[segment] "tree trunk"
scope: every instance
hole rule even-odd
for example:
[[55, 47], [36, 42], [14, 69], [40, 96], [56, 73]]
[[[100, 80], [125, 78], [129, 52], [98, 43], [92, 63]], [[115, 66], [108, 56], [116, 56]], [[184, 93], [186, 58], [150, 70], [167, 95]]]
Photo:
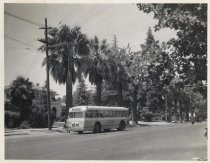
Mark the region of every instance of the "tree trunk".
[[135, 85], [134, 88], [133, 101], [133, 119], [136, 124], [137, 124], [138, 120], [137, 106], [138, 104], [137, 98], [138, 92], [138, 86]]
[[186, 108], [185, 111], [186, 116], [186, 120], [189, 121], [189, 109], [190, 111], [192, 107], [191, 106], [191, 102], [189, 102], [189, 104], [184, 108]]
[[182, 102], [178, 103], [180, 104], [180, 116], [182, 122], [184, 120], [183, 115], [183, 106]]
[[73, 55], [72, 51], [70, 51], [67, 60], [68, 58], [67, 74], [66, 89], [66, 110], [65, 117], [67, 121], [69, 111], [69, 107], [70, 109], [73, 105], [72, 90], [72, 81], [73, 65]]
[[175, 112], [174, 110], [176, 122], [178, 119], [178, 114], [177, 109], [178, 111], [177, 106], [177, 100], [175, 98], [174, 102], [174, 106]]
[[172, 111], [171, 106], [168, 107], [169, 113], [168, 122], [171, 122], [172, 120]]
[[70, 71], [67, 75], [66, 90], [66, 112], [65, 116], [66, 114], [66, 120], [68, 117], [69, 107], [70, 109], [73, 105], [72, 92], [72, 74], [71, 76]]
[[168, 104], [167, 91], [165, 93], [165, 120], [168, 121], [168, 119], [167, 115], [168, 113], [167, 114], [168, 111]]
[[118, 105], [120, 106], [124, 106], [123, 100], [122, 89], [122, 85], [120, 82], [118, 85]]
[[96, 90], [97, 88], [96, 96], [97, 94], [96, 99], [96, 104], [99, 106], [101, 106], [101, 95], [102, 87], [101, 89], [102, 85], [102, 79], [99, 75], [98, 78], [98, 82], [96, 84]]

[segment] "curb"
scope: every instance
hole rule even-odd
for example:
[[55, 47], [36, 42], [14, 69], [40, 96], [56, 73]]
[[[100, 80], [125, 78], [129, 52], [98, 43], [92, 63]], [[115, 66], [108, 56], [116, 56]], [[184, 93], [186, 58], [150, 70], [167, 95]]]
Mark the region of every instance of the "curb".
[[4, 136], [10, 136], [23, 135], [29, 135], [29, 133], [23, 133], [17, 134], [19, 133], [15, 134], [7, 134]]

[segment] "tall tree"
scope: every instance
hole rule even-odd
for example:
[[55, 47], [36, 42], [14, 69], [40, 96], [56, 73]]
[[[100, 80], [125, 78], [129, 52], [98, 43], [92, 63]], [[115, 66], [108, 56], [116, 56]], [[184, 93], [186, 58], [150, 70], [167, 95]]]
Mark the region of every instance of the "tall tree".
[[125, 70], [126, 73], [128, 77], [129, 87], [124, 94], [124, 99], [126, 102], [126, 104], [125, 105], [130, 107], [132, 111], [133, 115], [133, 119], [136, 124], [137, 122], [139, 117], [138, 116], [138, 112], [137, 108], [139, 100], [139, 96], [138, 95], [140, 91], [140, 82], [141, 84], [140, 78], [141, 68], [139, 64], [141, 63], [140, 61], [139, 52], [132, 52], [129, 43], [127, 47], [123, 49], [123, 54], [122, 52], [120, 63], [124, 66]]
[[[174, 66], [169, 55], [166, 51], [164, 51], [165, 47], [165, 43], [164, 43], [160, 46], [158, 41], [155, 41], [154, 37], [150, 28], [149, 28], [146, 39], [145, 44], [141, 45], [142, 49], [141, 51], [142, 55], [141, 57], [143, 61], [145, 69], [144, 69], [147, 75], [142, 75], [142, 79], [146, 82], [147, 88], [146, 90], [147, 94], [147, 105], [150, 109], [151, 111], [156, 112], [161, 110], [165, 106], [166, 110], [168, 110], [168, 98], [167, 96], [169, 95], [168, 88], [169, 85], [174, 76]], [[171, 112], [170, 108], [169, 110], [169, 114]], [[165, 94], [164, 98], [163, 99], [163, 94]]]
[[[49, 44], [49, 50], [50, 54], [49, 59], [49, 66], [50, 72], [54, 80], [60, 84], [66, 84], [66, 119], [67, 117], [69, 108], [73, 106], [72, 89], [72, 85], [75, 81], [77, 76], [76, 70], [76, 66], [77, 68], [81, 66], [81, 59], [83, 56], [87, 56], [89, 53], [89, 45], [88, 47], [89, 41], [86, 35], [81, 32], [81, 28], [77, 26], [76, 26], [72, 28], [66, 25], [64, 25], [59, 28], [54, 28], [49, 32], [49, 36], [48, 40]], [[42, 50], [46, 49], [45, 45], [44, 45], [39, 48]], [[44, 66], [46, 63], [46, 58], [43, 63]], [[45, 43], [45, 39], [40, 40], [44, 43]]]
[[[173, 39], [169, 41], [169, 44], [173, 46], [173, 51], [172, 55], [174, 56], [174, 60], [177, 64], [177, 70], [179, 73], [184, 75], [185, 81], [188, 84], [192, 84], [192, 82], [197, 83], [198, 81], [207, 80], [207, 4], [137, 4], [137, 7], [142, 11], [146, 13], [154, 13], [154, 19], [158, 20], [157, 26], [156, 24], [154, 29], [159, 30], [163, 28], [169, 28], [177, 31], [177, 39]], [[193, 73], [188, 73], [190, 69]]]
[[123, 93], [123, 89], [124, 89], [128, 87], [128, 76], [126, 72], [125, 68], [122, 62], [123, 56], [124, 58], [126, 54], [123, 52], [125, 52], [124, 49], [118, 47], [117, 40], [116, 34], [115, 36], [114, 34], [113, 44], [111, 48], [111, 52], [109, 57], [110, 62], [112, 63], [115, 68], [114, 67], [114, 71], [111, 72], [111, 76], [112, 76], [110, 81], [115, 88], [117, 89], [118, 99], [118, 105], [120, 106], [124, 106]]
[[87, 88], [85, 84], [85, 81], [82, 77], [79, 82], [79, 86], [78, 84], [75, 94], [74, 95], [75, 100], [74, 98], [74, 106], [81, 105], [88, 105], [89, 103], [89, 97], [90, 95], [88, 91], [87, 92]]
[[95, 35], [94, 39], [91, 39], [90, 44], [90, 55], [87, 57], [85, 59], [83, 63], [82, 69], [79, 70], [82, 72], [84, 72], [85, 77], [89, 76], [89, 80], [91, 84], [95, 84], [96, 86], [96, 104], [100, 106], [101, 104], [101, 100], [102, 84], [104, 79], [108, 80], [110, 77], [110, 72], [115, 69], [114, 68], [114, 67], [110, 65], [113, 65], [109, 63], [107, 54], [110, 53], [109, 47], [105, 39], [101, 43], [99, 40]]
[[30, 120], [30, 116], [32, 112], [32, 100], [35, 98], [33, 89], [32, 88], [32, 82], [29, 81], [29, 79], [25, 79], [24, 77], [19, 76], [12, 82], [11, 86], [10, 99], [11, 104], [16, 111], [20, 112], [20, 117], [21, 121], [28, 120]]

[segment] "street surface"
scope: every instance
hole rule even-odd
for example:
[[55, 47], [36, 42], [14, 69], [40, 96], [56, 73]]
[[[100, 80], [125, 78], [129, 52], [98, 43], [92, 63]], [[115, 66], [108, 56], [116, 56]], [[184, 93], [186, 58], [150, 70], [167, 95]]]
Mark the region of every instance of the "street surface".
[[127, 128], [126, 131], [117, 131], [105, 132], [97, 134], [89, 133], [80, 134], [74, 133], [64, 133], [50, 134], [31, 137], [23, 136], [5, 137], [5, 159], [48, 160], [193, 160], [197, 158], [207, 158], [207, 140], [204, 136], [206, 126], [207, 126], [206, 122], [204, 122], [193, 125], [189, 123], [181, 124], [174, 124], [167, 126], [159, 126], [135, 127]]

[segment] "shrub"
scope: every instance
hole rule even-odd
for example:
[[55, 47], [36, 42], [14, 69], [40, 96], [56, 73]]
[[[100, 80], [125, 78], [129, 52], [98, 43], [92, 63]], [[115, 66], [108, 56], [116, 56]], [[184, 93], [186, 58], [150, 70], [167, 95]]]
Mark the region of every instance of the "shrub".
[[[48, 112], [42, 113], [39, 111], [35, 111], [32, 113], [31, 120], [31, 126], [34, 128], [44, 128], [48, 127]], [[53, 124], [55, 119], [52, 117], [51, 118], [51, 127]]]
[[30, 121], [23, 121], [20, 125], [20, 127], [18, 128], [23, 129], [27, 129], [31, 127], [30, 123], [28, 122]]
[[144, 107], [140, 112], [140, 116], [142, 120], [147, 122], [151, 122], [154, 115], [153, 114], [151, 111], [149, 111], [148, 107]]
[[32, 114], [31, 119], [31, 126], [34, 128], [46, 128], [48, 125], [48, 118], [47, 113], [42, 113], [38, 111], [39, 112], [35, 112], [35, 110]]
[[19, 127], [20, 123], [21, 123], [20, 118], [20, 113], [16, 112], [9, 111], [5, 111], [5, 127], [10, 128], [14, 128]]

